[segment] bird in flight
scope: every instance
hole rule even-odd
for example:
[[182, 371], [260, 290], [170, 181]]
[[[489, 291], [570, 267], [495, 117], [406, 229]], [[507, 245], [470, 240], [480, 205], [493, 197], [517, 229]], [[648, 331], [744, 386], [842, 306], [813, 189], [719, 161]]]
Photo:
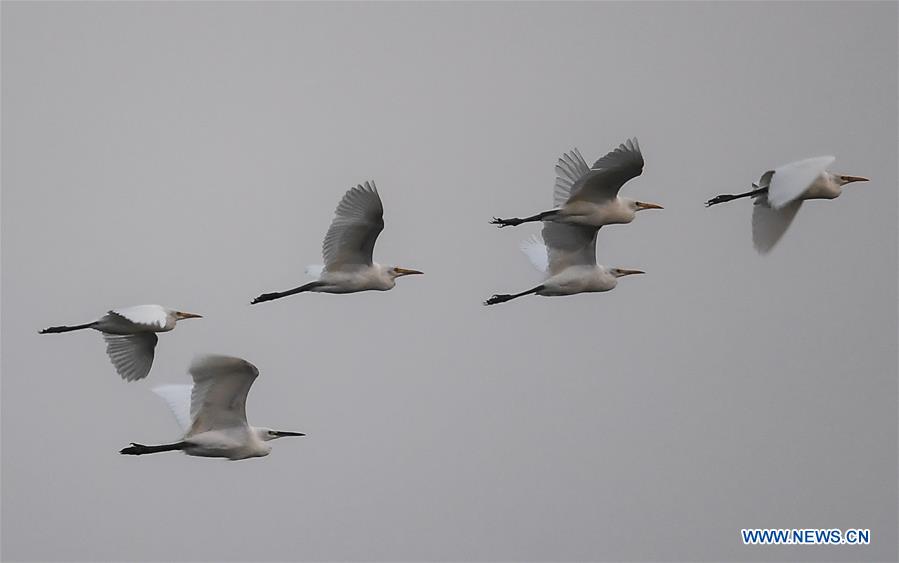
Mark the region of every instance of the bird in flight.
[[869, 181], [866, 177], [837, 174], [826, 170], [836, 159], [832, 156], [821, 156], [793, 162], [765, 172], [757, 183], [752, 184], [753, 190], [740, 194], [725, 194], [714, 197], [706, 202], [706, 207], [746, 197], [755, 197], [757, 203], [780, 209], [792, 202], [814, 199], [835, 199], [841, 195], [843, 186], [850, 183]]
[[125, 455], [140, 455], [170, 451], [179, 451], [192, 456], [227, 458], [232, 461], [267, 456], [272, 448], [267, 442], [281, 437], [306, 435], [298, 432], [282, 431], [248, 425], [246, 414], [246, 397], [259, 372], [255, 366], [243, 359], [219, 355], [207, 355], [194, 360], [189, 369], [194, 385], [167, 385], [152, 389], [167, 402], [184, 433], [181, 441], [160, 445], [146, 445], [134, 443], [119, 452]]
[[377, 264], [372, 260], [375, 243], [384, 226], [382, 203], [374, 182], [366, 182], [347, 191], [336, 208], [335, 216], [324, 238], [322, 250], [324, 265], [307, 266], [307, 273], [316, 276], [316, 280], [286, 291], [261, 294], [253, 300], [252, 304], [273, 300], [302, 292], [351, 293], [369, 290], [385, 291], [393, 288], [397, 277], [424, 273], [417, 270]]
[[545, 280], [540, 284], [528, 290], [515, 294], [496, 294], [483, 303], [487, 306], [505, 302], [527, 295], [534, 294], [542, 296], [559, 296], [590, 292], [602, 292], [612, 290], [617, 286], [618, 278], [630, 275], [646, 273], [639, 270], [616, 268], [607, 268], [596, 263], [596, 241], [598, 232], [597, 228], [549, 222], [545, 222], [541, 236], [535, 235], [522, 243], [522, 249], [537, 269], [546, 274]]
[[785, 233], [804, 201], [812, 199], [835, 199], [841, 195], [843, 187], [850, 183], [868, 181], [869, 178], [832, 173], [826, 169], [836, 160], [834, 156], [820, 156], [793, 162], [765, 172], [757, 183], [752, 184], [753, 190], [740, 194], [725, 194], [714, 197], [706, 202], [707, 207], [738, 199], [750, 197], [755, 199], [752, 217], [752, 231], [754, 244], [757, 250], [764, 253], [770, 251]]
[[55, 326], [40, 330], [39, 334], [60, 333], [92, 328], [102, 333], [107, 346], [107, 353], [118, 374], [126, 381], [135, 381], [145, 378], [150, 371], [158, 338], [155, 333], [172, 331], [179, 320], [202, 317], [201, 315], [173, 310], [157, 305], [141, 305], [111, 310], [98, 320], [85, 324], [69, 326]]
[[504, 219], [494, 218], [491, 223], [502, 227], [519, 225], [526, 222], [547, 221], [598, 228], [605, 225], [630, 223], [635, 217], [636, 212], [647, 209], [663, 209], [660, 205], [622, 197], [617, 194], [626, 182], [642, 174], [644, 161], [637, 139], [633, 137], [595, 162], [592, 167], [588, 167], [577, 148], [559, 158], [556, 168], [556, 182], [554, 192], [554, 208], [529, 217]]

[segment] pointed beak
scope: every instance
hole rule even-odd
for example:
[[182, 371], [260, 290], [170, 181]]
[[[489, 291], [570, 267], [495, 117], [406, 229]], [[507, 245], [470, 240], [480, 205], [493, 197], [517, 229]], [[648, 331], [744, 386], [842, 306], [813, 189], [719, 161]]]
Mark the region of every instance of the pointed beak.
[[275, 435], [278, 437], [295, 436], [305, 436], [305, 434], [304, 433], [285, 431], [275, 431]]
[[637, 206], [641, 209], [664, 209], [664, 207], [660, 205], [653, 203], [639, 202]]
[[841, 177], [845, 184], [856, 182], [866, 182], [870, 180], [865, 177], [857, 176], [842, 175]]
[[395, 271], [400, 275], [397, 277], [408, 275], [423, 274], [423, 272], [418, 270], [401, 268], [396, 266]]
[[621, 272], [621, 277], [629, 275], [644, 274], [645, 274], [645, 271], [619, 268], [618, 270]]
[[185, 312], [179, 312], [179, 315], [178, 313], [180, 319], [199, 318], [203, 318], [202, 315], [198, 314], [191, 313]]

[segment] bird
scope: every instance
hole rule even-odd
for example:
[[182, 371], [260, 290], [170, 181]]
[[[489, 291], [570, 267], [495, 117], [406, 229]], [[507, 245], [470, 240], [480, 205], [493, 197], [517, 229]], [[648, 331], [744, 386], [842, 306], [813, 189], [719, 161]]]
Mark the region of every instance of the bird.
[[637, 139], [632, 138], [597, 160], [590, 168], [577, 148], [559, 157], [556, 167], [556, 181], [554, 191], [554, 208], [529, 217], [503, 219], [494, 217], [491, 222], [500, 228], [519, 225], [528, 222], [547, 221], [595, 227], [613, 224], [626, 224], [634, 220], [637, 211], [649, 209], [664, 209], [661, 205], [621, 197], [617, 194], [626, 182], [642, 174], [644, 161]]
[[55, 326], [40, 330], [39, 334], [61, 333], [86, 329], [93, 329], [101, 332], [107, 346], [107, 353], [117, 373], [126, 381], [135, 381], [145, 378], [151, 369], [158, 338], [155, 333], [174, 330], [177, 321], [192, 318], [202, 318], [202, 315], [169, 309], [160, 305], [150, 304], [112, 309], [99, 319], [85, 324], [69, 326]]
[[826, 170], [835, 160], [835, 156], [820, 156], [793, 162], [765, 172], [757, 183], [752, 184], [753, 190], [740, 194], [725, 194], [714, 197], [706, 202], [707, 207], [737, 199], [751, 197], [755, 199], [752, 216], [752, 235], [755, 248], [762, 253], [767, 253], [773, 248], [785, 233], [805, 200], [816, 199], [834, 199], [840, 196], [844, 185], [855, 182], [867, 182], [869, 178], [834, 173]]
[[535, 235], [523, 242], [521, 248], [537, 269], [545, 273], [546, 277], [542, 283], [528, 290], [515, 294], [496, 294], [484, 302], [484, 305], [492, 305], [509, 301], [526, 295], [535, 294], [541, 296], [559, 296], [590, 292], [605, 292], [617, 287], [618, 279], [625, 276], [646, 273], [640, 270], [617, 268], [607, 268], [596, 263], [596, 243], [598, 228], [550, 222], [545, 222], [542, 231], [542, 235]]
[[855, 182], [865, 182], [870, 180], [864, 177], [839, 174], [828, 171], [827, 168], [836, 160], [834, 156], [819, 156], [789, 163], [765, 172], [757, 183], [752, 184], [753, 190], [740, 194], [725, 194], [716, 196], [705, 203], [707, 207], [725, 202], [747, 197], [754, 197], [758, 205], [767, 205], [775, 209], [782, 209], [791, 202], [815, 199], [835, 199], [842, 194], [842, 186]]
[[256, 367], [244, 359], [222, 355], [206, 355], [195, 358], [189, 369], [194, 385], [164, 385], [153, 389], [167, 404], [184, 432], [183, 438], [177, 442], [160, 445], [148, 445], [133, 443], [119, 452], [124, 455], [140, 455], [170, 451], [179, 451], [192, 456], [226, 458], [233, 461], [269, 455], [272, 448], [267, 442], [281, 437], [306, 435], [299, 432], [273, 430], [269, 428], [248, 426], [246, 414], [246, 401], [249, 390], [259, 373]]
[[424, 273], [418, 270], [384, 265], [373, 262], [373, 250], [378, 236], [384, 228], [382, 203], [374, 182], [367, 181], [348, 190], [337, 206], [334, 218], [325, 236], [322, 247], [324, 265], [307, 266], [306, 272], [318, 279], [289, 290], [262, 294], [255, 298], [250, 304], [265, 302], [303, 292], [318, 292], [340, 294], [371, 290], [384, 291], [394, 288], [399, 277]]

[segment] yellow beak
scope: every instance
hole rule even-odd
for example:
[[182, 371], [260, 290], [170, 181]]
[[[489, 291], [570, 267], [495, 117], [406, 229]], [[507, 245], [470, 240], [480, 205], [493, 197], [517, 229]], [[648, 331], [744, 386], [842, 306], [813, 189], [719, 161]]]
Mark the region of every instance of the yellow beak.
[[178, 314], [179, 319], [198, 318], [203, 318], [202, 315], [198, 314], [191, 313], [185, 312], [178, 312], [177, 316]]
[[399, 267], [395, 267], [395, 271], [398, 273], [398, 277], [407, 275], [422, 274], [424, 273], [418, 270], [401, 268]]
[[621, 272], [621, 276], [640, 274], [645, 274], [645, 271], [628, 269], [618, 268], [619, 272]]
[[855, 176], [842, 175], [841, 177], [846, 184], [854, 182], [866, 182], [870, 180], [865, 177]]
[[637, 206], [641, 209], [664, 209], [661, 205], [655, 204], [654, 203], [638, 202]]

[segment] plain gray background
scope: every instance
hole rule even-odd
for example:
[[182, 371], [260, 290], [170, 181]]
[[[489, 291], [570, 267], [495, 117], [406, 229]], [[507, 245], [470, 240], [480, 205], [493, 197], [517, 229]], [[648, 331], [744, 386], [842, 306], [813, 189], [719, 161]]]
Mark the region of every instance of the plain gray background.
[[[897, 4], [707, 4], [112, 4], [3, 3], [2, 10], [2, 447], [2, 556], [10, 560], [298, 560], [302, 559], [605, 560], [895, 560], [897, 556]], [[645, 269], [649, 275], [624, 279], [612, 293], [559, 298], [529, 298], [489, 309], [479, 303], [493, 293], [530, 288], [539, 278], [517, 247], [537, 226], [496, 230], [488, 219], [538, 211], [550, 205], [556, 157], [576, 145], [590, 161], [636, 134], [648, 164], [625, 193], [666, 207], [600, 233], [599, 260], [608, 265]], [[186, 366], [201, 351], [245, 356], [262, 371], [247, 405], [251, 423], [306, 432], [308, 437], [278, 440], [268, 458], [233, 463], [171, 454], [133, 458], [116, 453], [129, 442], [160, 443], [178, 439], [177, 425], [149, 386], [187, 381]], [[250, 307], [253, 296], [299, 285], [305, 264], [320, 262], [320, 243], [342, 192], [367, 178], [377, 182], [387, 211], [376, 260], [426, 271], [387, 293], [301, 296]], [[702, 202], [717, 193], [743, 191], [769, 167], [821, 153], [837, 155], [835, 171], [871, 177], [836, 201], [807, 203], [777, 249], [762, 257], [751, 246], [749, 201], [705, 209]], [[156, 302], [207, 316], [161, 336], [154, 368], [146, 382], [123, 384], [109, 365], [98, 333], [38, 336], [43, 326], [91, 321], [111, 307]], [[743, 527], [871, 528], [869, 547], [745, 547], [739, 538]]]

